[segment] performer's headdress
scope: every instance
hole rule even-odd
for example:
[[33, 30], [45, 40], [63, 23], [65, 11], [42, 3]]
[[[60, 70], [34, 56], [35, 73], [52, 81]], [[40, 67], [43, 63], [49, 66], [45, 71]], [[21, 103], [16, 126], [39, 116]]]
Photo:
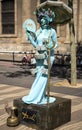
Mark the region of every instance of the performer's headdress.
[[55, 17], [55, 13], [49, 8], [48, 9], [40, 8], [41, 9], [37, 9], [35, 13], [38, 19], [42, 19], [40, 18], [45, 17], [50, 21], [48, 22], [53, 22]]

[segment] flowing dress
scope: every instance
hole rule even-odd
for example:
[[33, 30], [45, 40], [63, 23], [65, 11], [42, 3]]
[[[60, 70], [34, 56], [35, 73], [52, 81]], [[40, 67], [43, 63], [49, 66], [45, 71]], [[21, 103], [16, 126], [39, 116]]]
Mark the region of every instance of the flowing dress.
[[[38, 54], [35, 55], [36, 61], [36, 73], [37, 71], [36, 77], [31, 87], [30, 93], [22, 98], [23, 102], [27, 103], [28, 104], [47, 104], [48, 98], [46, 94], [46, 91], [48, 79], [48, 60], [47, 49], [44, 44], [44, 40], [47, 39], [49, 39], [49, 47], [51, 44], [51, 47], [54, 41], [55, 43], [55, 44], [54, 48], [51, 49], [50, 59], [51, 65], [52, 66], [54, 59], [54, 50], [58, 45], [57, 38], [57, 36], [55, 30], [51, 28], [52, 29], [47, 30], [47, 29], [42, 30], [41, 27], [36, 33], [37, 38], [37, 42], [31, 40], [31, 42], [36, 49], [38, 53]], [[57, 99], [53, 97], [49, 97], [49, 103], [51, 103], [55, 101]]]

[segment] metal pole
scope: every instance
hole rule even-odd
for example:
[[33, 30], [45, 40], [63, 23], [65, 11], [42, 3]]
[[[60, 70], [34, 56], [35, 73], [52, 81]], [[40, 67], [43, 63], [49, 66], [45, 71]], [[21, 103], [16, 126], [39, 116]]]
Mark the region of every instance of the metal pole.
[[50, 91], [50, 49], [48, 49], [48, 80], [47, 93], [48, 98], [47, 102], [49, 105], [49, 101]]

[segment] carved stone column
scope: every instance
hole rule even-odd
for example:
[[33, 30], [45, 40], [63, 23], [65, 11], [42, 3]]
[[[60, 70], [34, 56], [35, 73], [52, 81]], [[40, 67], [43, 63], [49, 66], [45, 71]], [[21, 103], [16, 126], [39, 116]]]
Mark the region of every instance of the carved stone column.
[[60, 37], [60, 26], [58, 24], [57, 29], [57, 36]]
[[69, 28], [69, 24], [66, 24], [66, 34], [65, 43], [70, 43], [70, 33]]

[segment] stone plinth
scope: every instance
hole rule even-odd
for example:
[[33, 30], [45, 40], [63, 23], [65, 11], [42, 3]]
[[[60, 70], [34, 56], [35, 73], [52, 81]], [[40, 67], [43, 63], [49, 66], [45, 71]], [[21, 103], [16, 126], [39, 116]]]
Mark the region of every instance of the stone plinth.
[[56, 102], [52, 103], [48, 105], [42, 105], [26, 104], [20, 99], [15, 99], [13, 104], [16, 106], [17, 106], [18, 110], [18, 113], [20, 122], [26, 124], [28, 126], [34, 127], [35, 129], [35, 127], [39, 129], [37, 130], [52, 130], [57, 127], [62, 125], [70, 121], [71, 119], [71, 100], [69, 99], [64, 98], [56, 97]]

